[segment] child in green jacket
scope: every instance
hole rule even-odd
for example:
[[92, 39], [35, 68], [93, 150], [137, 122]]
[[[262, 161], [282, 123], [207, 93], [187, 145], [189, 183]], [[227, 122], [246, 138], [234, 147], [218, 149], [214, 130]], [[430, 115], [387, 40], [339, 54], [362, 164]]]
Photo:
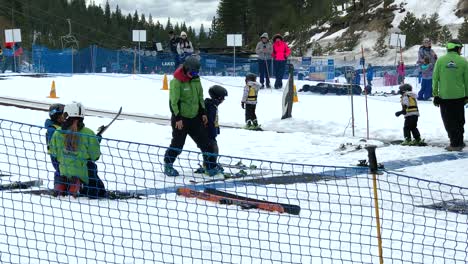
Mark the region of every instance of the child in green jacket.
[[103, 183], [97, 174], [97, 168], [95, 161], [99, 159], [101, 153], [99, 139], [92, 130], [86, 127], [83, 122], [85, 110], [81, 103], [74, 103], [65, 105], [63, 113], [64, 121], [61, 128], [57, 129], [53, 135], [50, 144], [50, 152], [58, 161], [61, 174], [60, 179], [54, 187], [56, 195], [71, 195], [75, 197], [79, 194], [93, 198], [105, 197], [108, 196]]

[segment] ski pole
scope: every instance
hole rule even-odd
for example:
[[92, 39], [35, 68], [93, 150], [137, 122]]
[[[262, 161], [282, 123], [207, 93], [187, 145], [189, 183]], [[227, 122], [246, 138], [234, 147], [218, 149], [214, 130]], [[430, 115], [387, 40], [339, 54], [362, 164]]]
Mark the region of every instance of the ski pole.
[[267, 60], [265, 55], [264, 57], [264, 61], [266, 69], [267, 76], [266, 77], [268, 81], [269, 84], [270, 82], [270, 88], [272, 92], [272, 87], [270, 81], [269, 70]]

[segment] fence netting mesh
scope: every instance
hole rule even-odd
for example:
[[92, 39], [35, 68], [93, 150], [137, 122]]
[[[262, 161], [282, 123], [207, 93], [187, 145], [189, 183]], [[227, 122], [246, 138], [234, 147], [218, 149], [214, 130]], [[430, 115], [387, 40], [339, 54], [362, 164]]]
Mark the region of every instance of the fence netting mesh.
[[[367, 168], [353, 168], [283, 163], [237, 157], [219, 156], [219, 162], [224, 169], [225, 179], [194, 173], [202, 162], [202, 154], [184, 150], [174, 165], [182, 176], [168, 177], [163, 174], [164, 147], [103, 138], [101, 145], [101, 156], [97, 163], [99, 177], [103, 180], [107, 190], [134, 194], [130, 197], [91, 199], [87, 197], [54, 197], [48, 190], [53, 189], [53, 170], [45, 141], [45, 128], [0, 119], [0, 262], [6, 263], [378, 263], [379, 259], [372, 178]], [[377, 175], [384, 263], [466, 263], [468, 259], [468, 227], [466, 203], [468, 189], [383, 171]], [[202, 198], [210, 197], [214, 190], [258, 201], [223, 199], [216, 201]], [[265, 210], [262, 205], [280, 205], [279, 208], [300, 207], [300, 212]], [[180, 195], [180, 189], [203, 194], [196, 198]], [[36, 182], [30, 186], [24, 186], [26, 182]]]

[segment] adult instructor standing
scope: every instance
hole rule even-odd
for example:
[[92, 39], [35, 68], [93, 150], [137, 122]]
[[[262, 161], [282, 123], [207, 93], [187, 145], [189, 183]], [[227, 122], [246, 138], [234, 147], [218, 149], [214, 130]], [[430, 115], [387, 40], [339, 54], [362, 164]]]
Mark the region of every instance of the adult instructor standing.
[[184, 146], [187, 135], [192, 138], [203, 153], [204, 164], [206, 164], [206, 173], [213, 176], [220, 172], [220, 168], [216, 167], [216, 157], [214, 154], [214, 147], [210, 142], [206, 127], [208, 120], [204, 103], [203, 90], [199, 77], [200, 64], [199, 59], [194, 56], [188, 56], [185, 61], [174, 73], [174, 77], [170, 84], [169, 104], [172, 115], [171, 119], [172, 133], [172, 140], [170, 146], [165, 153], [164, 160], [164, 174], [168, 176], [178, 176], [179, 172], [173, 166], [174, 161], [181, 152]]
[[460, 56], [463, 45], [459, 39], [453, 39], [447, 43], [447, 54], [439, 58], [436, 62], [434, 69], [432, 86], [434, 99], [433, 101], [434, 105], [440, 107], [441, 116], [451, 144], [445, 149], [449, 151], [461, 151], [465, 145], [463, 139], [464, 135], [465, 113], [464, 106], [468, 99], [468, 63], [464, 57]]

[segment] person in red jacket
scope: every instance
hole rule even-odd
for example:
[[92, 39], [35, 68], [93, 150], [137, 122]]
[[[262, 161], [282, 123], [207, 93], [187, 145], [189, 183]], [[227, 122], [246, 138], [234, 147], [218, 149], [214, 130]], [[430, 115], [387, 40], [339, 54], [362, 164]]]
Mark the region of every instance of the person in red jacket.
[[273, 48], [272, 57], [274, 61], [274, 71], [276, 80], [274, 85], [275, 89], [279, 89], [282, 88], [282, 80], [284, 75], [286, 63], [287, 59], [290, 54], [290, 50], [286, 42], [283, 41], [283, 37], [279, 34], [275, 34], [273, 38]]

